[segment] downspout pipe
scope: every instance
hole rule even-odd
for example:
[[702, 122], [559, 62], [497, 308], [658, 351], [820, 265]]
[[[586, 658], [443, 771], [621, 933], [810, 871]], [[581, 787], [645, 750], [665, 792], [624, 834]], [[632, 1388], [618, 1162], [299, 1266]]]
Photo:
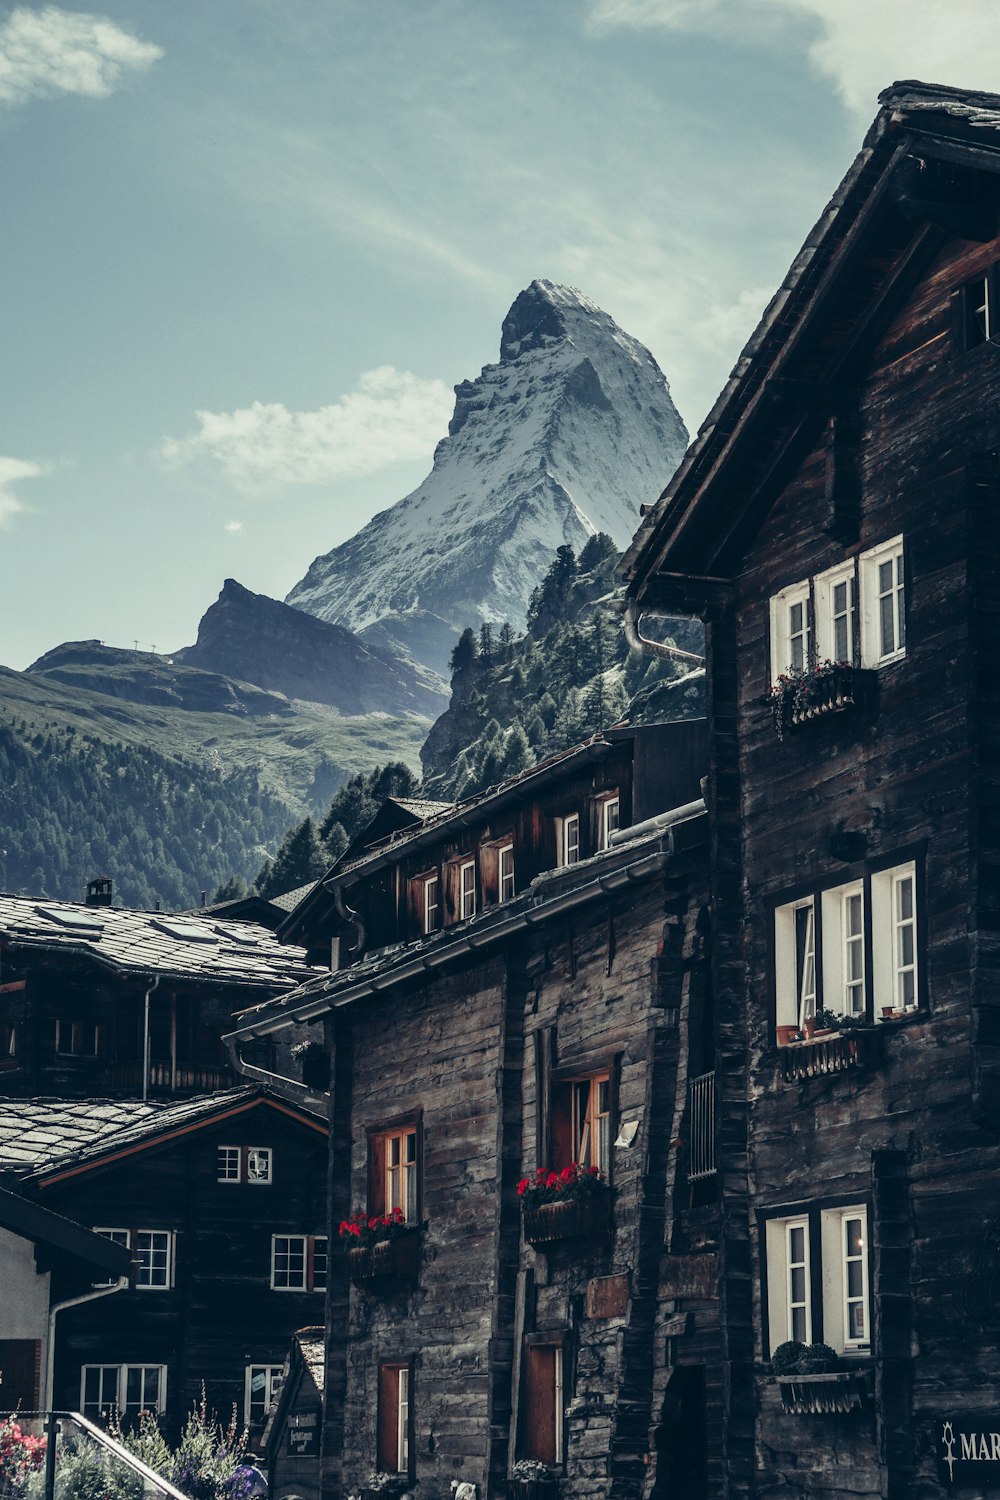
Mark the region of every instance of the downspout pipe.
[[143, 1086], [142, 1095], [143, 1103], [147, 1101], [148, 1096], [150, 1065], [150, 997], [159, 985], [161, 976], [157, 974], [145, 992], [144, 1003], [143, 1052]]
[[626, 604], [623, 621], [627, 641], [635, 651], [648, 655], [653, 655], [689, 666], [693, 670], [705, 666], [705, 660], [703, 656], [683, 650], [675, 646], [668, 646], [644, 636], [641, 632], [641, 620], [644, 612], [635, 600], [629, 599]]
[[57, 1316], [61, 1311], [111, 1295], [127, 1288], [129, 1284], [129, 1277], [119, 1277], [115, 1283], [106, 1287], [102, 1287], [52, 1305], [49, 1311], [43, 1410], [49, 1413], [53, 1408], [55, 1345], [55, 1329]]

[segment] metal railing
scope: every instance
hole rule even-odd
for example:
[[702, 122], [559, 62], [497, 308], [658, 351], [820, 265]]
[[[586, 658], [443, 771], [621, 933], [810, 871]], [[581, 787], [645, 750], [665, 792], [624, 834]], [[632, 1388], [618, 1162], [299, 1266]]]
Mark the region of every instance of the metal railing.
[[0, 1500], [78, 1500], [82, 1496], [100, 1495], [108, 1500], [190, 1500], [182, 1492], [80, 1413], [59, 1411], [45, 1412], [0, 1412]]
[[715, 1071], [697, 1076], [689, 1080], [689, 1146], [688, 1181], [697, 1181], [716, 1174], [715, 1114], [716, 1107]]

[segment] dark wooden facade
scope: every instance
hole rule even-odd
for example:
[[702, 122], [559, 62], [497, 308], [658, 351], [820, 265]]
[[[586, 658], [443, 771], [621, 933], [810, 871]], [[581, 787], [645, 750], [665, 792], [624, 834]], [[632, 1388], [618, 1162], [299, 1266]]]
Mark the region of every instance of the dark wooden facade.
[[[154, 1097], [193, 1095], [231, 1086], [235, 1078], [221, 1040], [236, 1012], [303, 981], [310, 974], [301, 950], [280, 945], [269, 931], [252, 923], [142, 912], [0, 896], [0, 1095], [9, 1097], [54, 1096], [82, 1098], [143, 1094], [146, 1021], [149, 1028], [148, 1095]], [[275, 1063], [266, 1046], [256, 1059], [265, 1067]]]
[[[1000, 727], [993, 681], [1000, 601], [1000, 371], [994, 301], [978, 321], [1000, 262], [1000, 98], [899, 84], [890, 93], [862, 154], [790, 274], [705, 430], [628, 556], [632, 594], [645, 607], [699, 608], [707, 623], [711, 749], [713, 980], [718, 1030], [719, 1142], [725, 1230], [720, 1257], [726, 1399], [719, 1428], [720, 1476], [707, 1493], [767, 1497], [933, 1495], [996, 1485], [1000, 1463], [974, 1434], [995, 1429], [1000, 1125], [997, 1097], [997, 774]], [[859, 593], [845, 660], [858, 694], [798, 694], [805, 709], [776, 736], [772, 682], [794, 652], [782, 607], [802, 584], [815, 665], [830, 621], [829, 583], [857, 565]], [[798, 1332], [837, 1349], [837, 1370], [795, 1381], [770, 1364], [776, 1345]], [[841, 1013], [840, 1029], [811, 1040], [804, 1020], [821, 1007]], [[898, 552], [901, 573], [872, 569]]]
[[[82, 1126], [79, 1145], [20, 1181], [19, 1192], [87, 1227], [130, 1232], [133, 1259], [142, 1266], [137, 1231], [169, 1236], [170, 1264], [164, 1286], [143, 1286], [141, 1268], [133, 1288], [59, 1313], [57, 1328], [54, 1399], [56, 1408], [84, 1411], [97, 1394], [95, 1377], [88, 1392], [84, 1368], [163, 1370], [159, 1404], [168, 1430], [175, 1433], [205, 1387], [209, 1406], [225, 1421], [234, 1407], [240, 1420], [252, 1417], [253, 1436], [260, 1437], [268, 1403], [257, 1397], [252, 1413], [246, 1407], [251, 1369], [277, 1380], [293, 1331], [323, 1314], [323, 1276], [315, 1275], [316, 1290], [273, 1288], [273, 1236], [313, 1241], [326, 1235], [327, 1123], [257, 1090], [247, 1089], [167, 1108], [137, 1129], [121, 1131], [87, 1149]], [[220, 1146], [270, 1151], [268, 1182], [248, 1180], [246, 1151], [233, 1159], [234, 1180], [220, 1181]], [[10, 1105], [4, 1119], [20, 1108], [25, 1129], [45, 1117], [44, 1101]], [[125, 1405], [124, 1374], [118, 1386], [119, 1404]], [[149, 1376], [147, 1399], [159, 1377]], [[105, 1395], [115, 1378], [104, 1376]]]
[[[353, 865], [343, 905], [361, 915], [370, 949], [325, 981], [242, 1018], [241, 1037], [277, 1035], [292, 1017], [324, 1019], [332, 1068], [331, 1223], [389, 1206], [379, 1183], [385, 1140], [413, 1131], [417, 1180], [407, 1234], [382, 1251], [345, 1253], [332, 1277], [329, 1301], [322, 1494], [363, 1490], [372, 1470], [389, 1471], [420, 1494], [446, 1500], [452, 1480], [475, 1482], [482, 1497], [524, 1493], [509, 1477], [520, 1458], [545, 1462], [565, 1495], [639, 1495], [659, 1464], [659, 1494], [684, 1470], [672, 1413], [687, 1378], [684, 1412], [707, 1430], [707, 1360], [720, 1369], [718, 1305], [713, 1275], [715, 1223], [714, 1131], [707, 1129], [707, 1171], [693, 1184], [689, 1071], [695, 1066], [710, 1085], [712, 1062], [703, 888], [707, 825], [689, 746], [701, 732], [693, 726], [672, 737], [683, 750], [671, 765], [668, 735], [649, 735], [661, 752], [646, 759], [634, 751], [642, 730], [594, 746], [506, 790], [498, 808], [467, 803], [416, 833], [417, 851], [400, 844], [387, 866], [378, 847]], [[392, 900], [393, 874], [445, 867], [452, 849], [484, 851], [499, 833], [514, 833], [518, 890], [422, 937], [406, 927], [406, 905]], [[579, 1149], [579, 1134], [563, 1110], [575, 1091], [578, 1108], [603, 1109], [605, 1185], [582, 1210], [524, 1212], [517, 1184], [540, 1166], [560, 1170]], [[612, 789], [621, 797], [621, 832], [603, 851], [586, 823], [588, 798], [598, 802]], [[555, 822], [573, 809], [582, 815], [581, 862], [557, 865]], [[702, 1288], [699, 1317], [674, 1317], [681, 1284]], [[688, 1376], [672, 1381], [667, 1348], [677, 1349]], [[665, 1290], [660, 1273], [665, 1242], [676, 1284]]]

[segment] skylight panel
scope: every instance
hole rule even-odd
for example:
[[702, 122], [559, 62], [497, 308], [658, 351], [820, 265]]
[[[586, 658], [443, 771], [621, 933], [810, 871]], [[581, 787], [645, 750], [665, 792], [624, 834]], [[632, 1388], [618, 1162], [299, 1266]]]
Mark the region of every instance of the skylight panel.
[[218, 935], [243, 947], [255, 949], [259, 947], [259, 941], [256, 935], [248, 931], [236, 930], [232, 927], [227, 928], [217, 927], [214, 929]]
[[206, 926], [194, 921], [183, 922], [159, 917], [152, 920], [151, 925], [155, 928], [174, 938], [184, 941], [214, 945], [219, 942], [216, 933]]
[[103, 932], [105, 924], [103, 918], [95, 912], [76, 909], [53, 907], [39, 905], [34, 908], [39, 915], [64, 928]]

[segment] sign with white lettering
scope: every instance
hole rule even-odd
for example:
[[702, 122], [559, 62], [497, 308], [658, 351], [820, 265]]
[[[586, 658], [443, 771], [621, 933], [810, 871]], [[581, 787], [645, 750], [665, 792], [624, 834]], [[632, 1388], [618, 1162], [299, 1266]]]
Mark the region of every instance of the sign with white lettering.
[[317, 1409], [300, 1411], [291, 1416], [287, 1430], [287, 1451], [290, 1456], [302, 1457], [317, 1456], [320, 1450], [319, 1442], [320, 1434], [320, 1415]]
[[949, 1489], [968, 1487], [982, 1488], [1000, 1487], [1000, 1414], [974, 1413], [952, 1414], [938, 1421], [935, 1430], [936, 1455], [940, 1481]]

